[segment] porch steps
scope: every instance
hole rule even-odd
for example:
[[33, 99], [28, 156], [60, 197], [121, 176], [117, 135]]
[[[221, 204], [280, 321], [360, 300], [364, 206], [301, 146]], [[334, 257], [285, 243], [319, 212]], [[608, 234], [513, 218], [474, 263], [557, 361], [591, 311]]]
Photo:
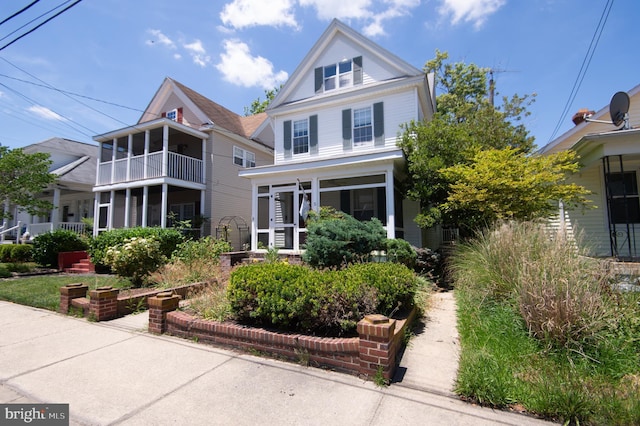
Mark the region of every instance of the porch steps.
[[81, 298], [76, 298], [71, 300], [71, 305], [79, 309], [82, 309], [83, 313], [83, 316], [87, 316], [89, 312], [90, 302], [88, 298], [86, 297], [79, 297]]
[[77, 262], [72, 264], [72, 266], [64, 269], [65, 272], [70, 273], [79, 273], [77, 274], [86, 273], [91, 273], [95, 272], [95, 265], [91, 262], [89, 258], [84, 258], [86, 259], [81, 259]]

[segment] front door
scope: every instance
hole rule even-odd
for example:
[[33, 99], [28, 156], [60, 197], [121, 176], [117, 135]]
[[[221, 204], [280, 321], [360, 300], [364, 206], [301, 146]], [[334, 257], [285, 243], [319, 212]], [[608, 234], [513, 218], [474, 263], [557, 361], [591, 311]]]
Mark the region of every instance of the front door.
[[295, 197], [296, 187], [272, 187], [270, 195], [270, 220], [271, 224], [270, 247], [289, 250], [294, 249], [294, 242], [295, 228], [297, 224], [297, 201]]

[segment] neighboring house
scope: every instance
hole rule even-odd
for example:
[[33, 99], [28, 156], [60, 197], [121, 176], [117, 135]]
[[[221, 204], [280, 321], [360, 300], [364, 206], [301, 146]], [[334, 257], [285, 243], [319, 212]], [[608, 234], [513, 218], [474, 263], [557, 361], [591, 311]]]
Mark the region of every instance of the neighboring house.
[[[263, 125], [265, 113], [243, 118], [170, 78], [166, 78], [156, 93], [137, 124], [93, 137], [100, 145], [97, 174], [93, 190], [95, 194], [95, 208], [94, 233], [121, 227], [150, 226], [171, 227], [178, 221], [190, 220], [193, 226], [206, 235], [215, 235], [219, 224], [248, 222], [251, 203], [251, 187], [248, 181], [238, 177], [238, 171], [272, 163], [273, 156], [271, 127]], [[229, 229], [228, 235], [238, 250], [249, 241], [248, 226], [243, 236], [237, 229]]]
[[6, 230], [16, 226], [20, 221], [21, 228], [7, 234], [14, 237], [27, 231], [31, 239], [40, 234], [59, 229], [68, 229], [79, 233], [83, 231], [85, 226], [82, 222], [82, 218], [92, 218], [94, 206], [92, 188], [95, 182], [96, 164], [98, 146], [61, 138], [52, 138], [42, 142], [33, 144], [22, 149], [26, 154], [41, 153], [49, 153], [52, 164], [49, 171], [56, 176], [56, 181], [45, 190], [39, 197], [52, 203], [54, 207], [46, 216], [33, 216], [16, 206], [5, 206], [12, 211], [13, 218], [9, 221], [5, 220], [2, 228]]
[[397, 143], [402, 124], [414, 120], [430, 119], [435, 109], [433, 86], [423, 71], [414, 67], [337, 20], [333, 20], [267, 108], [269, 119], [263, 126], [273, 128], [275, 140], [275, 164], [240, 171], [240, 176], [250, 180], [253, 193], [251, 229], [251, 249], [277, 248], [284, 253], [298, 253], [306, 240], [305, 199], [313, 210], [328, 205], [362, 220], [377, 218], [384, 224], [388, 238], [402, 238], [417, 246], [423, 246], [423, 234], [413, 220], [419, 210], [419, 203], [403, 199], [399, 187], [405, 172], [404, 155]]
[[571, 210], [561, 207], [559, 215], [555, 224], [566, 229], [570, 232], [582, 231], [587, 245], [595, 256], [610, 256], [623, 260], [640, 260], [640, 197], [638, 183], [638, 173], [640, 169], [640, 127], [640, 90], [640, 84], [629, 91], [630, 107], [628, 112], [629, 122], [629, 129], [609, 124], [584, 120], [584, 114], [593, 114], [589, 119], [610, 122], [609, 104], [597, 112], [582, 110], [573, 117], [576, 126], [544, 147], [540, 152], [545, 155], [565, 150], [574, 150], [579, 154], [582, 168], [573, 180], [593, 192], [591, 199], [596, 208], [584, 210]]

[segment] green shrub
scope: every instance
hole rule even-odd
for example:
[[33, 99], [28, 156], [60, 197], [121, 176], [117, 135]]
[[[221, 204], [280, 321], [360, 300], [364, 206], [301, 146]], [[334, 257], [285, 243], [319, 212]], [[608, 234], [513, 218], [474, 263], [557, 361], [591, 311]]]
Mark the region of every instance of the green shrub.
[[196, 240], [188, 240], [179, 244], [176, 248], [171, 257], [172, 260], [179, 260], [188, 265], [192, 262], [200, 260], [206, 260], [217, 264], [221, 254], [232, 250], [232, 246], [229, 242], [222, 240], [217, 240], [209, 236]]
[[9, 256], [5, 261], [4, 255], [2, 261], [15, 262], [29, 262], [33, 261], [33, 248], [31, 245], [23, 244], [14, 244], [10, 245]]
[[169, 259], [180, 243], [184, 242], [184, 238], [178, 230], [174, 229], [165, 229], [157, 227], [136, 227], [134, 228], [121, 228], [103, 232], [98, 235], [89, 241], [89, 253], [93, 262], [99, 270], [108, 267], [104, 261], [104, 257], [108, 249], [122, 244], [128, 239], [136, 237], [144, 238], [153, 237], [160, 243], [160, 253]]
[[0, 265], [0, 278], [8, 278], [12, 276], [11, 272], [3, 265]]
[[40, 235], [35, 237], [32, 250], [33, 256], [33, 260], [39, 264], [46, 267], [57, 267], [58, 261], [58, 254], [61, 252], [82, 251], [87, 249], [87, 243], [79, 235], [72, 231], [66, 230], [58, 230]]
[[361, 222], [345, 213], [328, 216], [320, 216], [309, 221], [307, 228], [306, 250], [302, 257], [305, 262], [316, 268], [336, 268], [353, 263], [370, 261], [372, 251], [383, 249], [386, 235], [382, 224], [378, 219], [374, 218], [369, 221]]
[[135, 237], [125, 240], [123, 244], [118, 245], [108, 248], [102, 261], [108, 266], [119, 276], [125, 278], [130, 279], [134, 286], [139, 287], [143, 285], [148, 275], [156, 270], [166, 263], [167, 259], [161, 252], [160, 247], [160, 243], [154, 236], [145, 238], [141, 237]]
[[417, 253], [410, 243], [402, 239], [385, 239], [385, 248], [387, 261], [402, 264], [412, 270], [415, 268], [417, 259]]
[[232, 309], [239, 320], [262, 325], [305, 332], [326, 333], [342, 335], [354, 333], [358, 321], [368, 314], [377, 313], [391, 314], [398, 306], [410, 306], [418, 284], [412, 272], [402, 265], [389, 263], [379, 264], [373, 263], [352, 265], [341, 271], [323, 271], [311, 269], [300, 265], [291, 265], [285, 262], [241, 266], [232, 273], [227, 293]]

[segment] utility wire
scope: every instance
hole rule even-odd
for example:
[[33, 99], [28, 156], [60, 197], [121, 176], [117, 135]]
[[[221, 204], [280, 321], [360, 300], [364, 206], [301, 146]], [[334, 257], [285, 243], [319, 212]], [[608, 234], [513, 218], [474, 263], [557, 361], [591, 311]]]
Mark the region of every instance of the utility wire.
[[13, 18], [27, 10], [34, 5], [40, 1], [41, 0], [36, 0], [31, 3], [12, 15], [3, 20], [0, 24], [1, 25], [5, 23]]
[[576, 97], [590, 64], [601, 36], [613, 4], [614, 0], [607, 0], [599, 21], [593, 35], [588, 49], [570, 93], [569, 97], [565, 105], [561, 115], [548, 142], [553, 140], [561, 127]]
[[36, 26], [25, 33], [17, 37], [10, 42], [1, 47], [0, 46], [0, 51], [3, 50], [24, 37], [30, 34], [55, 18], [68, 10], [82, 1], [83, 0], [76, 0], [75, 2], [65, 8]]

